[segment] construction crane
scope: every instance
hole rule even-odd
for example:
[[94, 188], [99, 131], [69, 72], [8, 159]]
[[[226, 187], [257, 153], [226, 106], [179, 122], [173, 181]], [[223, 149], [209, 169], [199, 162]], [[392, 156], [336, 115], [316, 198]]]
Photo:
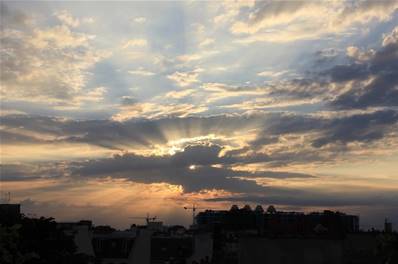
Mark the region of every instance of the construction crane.
[[182, 207], [186, 210], [192, 210], [192, 225], [195, 225], [196, 210], [205, 209], [207, 208], [202, 208], [196, 207], [196, 205], [194, 204], [190, 207], [183, 206], [185, 207]]
[[151, 217], [150, 216], [148, 212], [146, 217], [136, 216], [138, 217], [128, 217], [131, 219], [145, 219], [147, 224], [147, 226], [150, 222], [154, 222], [158, 217], [157, 216]]

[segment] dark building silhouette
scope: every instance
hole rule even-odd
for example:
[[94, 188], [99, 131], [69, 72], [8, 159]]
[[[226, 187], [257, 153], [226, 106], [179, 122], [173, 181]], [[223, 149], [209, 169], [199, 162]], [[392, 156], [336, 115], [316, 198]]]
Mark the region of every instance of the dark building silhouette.
[[275, 264], [375, 264], [398, 263], [398, 235], [392, 230], [392, 226], [386, 221], [384, 232], [377, 231], [363, 232], [359, 230], [359, 217], [339, 212], [328, 211], [307, 213], [299, 212], [285, 212], [277, 211], [274, 206], [269, 206], [266, 211], [259, 205], [253, 211], [248, 205], [241, 208], [235, 205], [229, 210], [207, 210], [197, 215], [197, 229], [210, 231], [213, 235], [213, 248], [212, 263], [223, 264], [261, 264], [266, 263]]
[[171, 264], [190, 263], [196, 261], [201, 264], [200, 260], [210, 259], [212, 255], [212, 239], [210, 233], [194, 233], [186, 229], [182, 226], [175, 226], [167, 227], [154, 222], [148, 221], [146, 226], [132, 225], [131, 228], [123, 231], [100, 228], [101, 229], [94, 228], [92, 243], [95, 255], [99, 263], [106, 264], [136, 263], [139, 264], [160, 264], [167, 263]]
[[158, 236], [160, 235], [151, 237], [151, 264], [161, 264], [169, 262], [174, 263], [185, 263], [185, 260], [190, 257], [193, 253], [194, 247], [194, 241], [192, 236], [183, 236], [179, 237], [171, 236]]
[[20, 222], [21, 218], [20, 208], [20, 204], [0, 204], [0, 224], [7, 225], [12, 225]]
[[385, 219], [384, 228], [384, 232], [388, 233], [392, 233], [393, 232], [393, 228], [392, 223], [387, 220], [389, 219]]
[[118, 231], [108, 234], [95, 234], [92, 241], [94, 251], [97, 258], [102, 259], [128, 259], [130, 253], [136, 239], [136, 235], [130, 232]]
[[234, 231], [247, 231], [252, 230], [258, 234], [272, 236], [310, 236], [317, 235], [342, 236], [347, 233], [359, 232], [359, 217], [354, 215], [349, 215], [339, 212], [335, 212], [326, 210], [322, 212], [315, 212], [307, 214], [300, 212], [285, 212], [277, 211], [273, 206], [269, 206], [266, 211], [259, 205], [253, 210], [247, 205], [240, 209], [234, 204], [230, 210], [207, 210], [198, 214], [196, 219], [198, 228], [208, 230], [220, 229]]
[[[229, 210], [207, 210], [196, 215], [197, 224], [188, 229], [183, 226], [164, 226], [162, 222], [147, 221], [146, 225], [133, 225], [127, 230], [117, 230], [109, 226], [94, 226], [90, 220], [57, 223], [51, 218], [30, 219], [19, 214], [19, 207], [5, 206], [3, 215], [14, 215], [16, 220], [20, 219], [20, 229], [1, 225], [0, 240], [9, 239], [9, 245], [18, 244], [19, 253], [36, 251], [44, 260], [51, 259], [49, 263], [106, 264], [224, 264], [384, 264], [398, 263], [398, 234], [392, 230], [392, 224], [386, 220], [384, 231], [359, 232], [359, 217], [338, 212], [328, 211], [308, 213], [296, 212], [280, 212], [272, 205], [265, 210], [259, 205], [253, 209], [247, 205], [241, 208], [235, 205]], [[23, 240], [18, 240], [18, 235], [11, 241], [11, 235], [16, 229]], [[66, 251], [68, 259], [60, 263]], [[2, 251], [16, 248], [5, 246]], [[2, 254], [0, 249], [0, 264]]]

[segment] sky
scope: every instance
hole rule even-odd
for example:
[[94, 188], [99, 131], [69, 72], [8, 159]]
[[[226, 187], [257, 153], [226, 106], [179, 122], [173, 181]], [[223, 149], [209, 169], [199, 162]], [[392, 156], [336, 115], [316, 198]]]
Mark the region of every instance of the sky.
[[398, 1], [328, 1], [179, 1], [115, 2], [107, 1], [1, 2], [1, 105], [0, 126], [1, 192], [11, 192], [11, 202], [21, 203], [23, 213], [29, 216], [53, 216], [59, 221], [93, 220], [96, 225], [109, 224], [122, 229], [139, 220], [130, 217], [156, 216], [167, 224], [190, 224], [192, 213], [182, 208], [194, 204], [199, 208], [228, 209], [232, 204], [274, 206], [280, 210], [309, 212], [329, 209], [360, 215], [361, 228], [382, 227], [385, 217], [398, 224]]

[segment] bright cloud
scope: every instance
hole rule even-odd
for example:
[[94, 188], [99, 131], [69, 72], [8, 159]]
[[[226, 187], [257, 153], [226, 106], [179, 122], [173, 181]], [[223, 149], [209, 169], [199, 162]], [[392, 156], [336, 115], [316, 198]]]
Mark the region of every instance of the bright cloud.
[[146, 18], [144, 17], [137, 17], [133, 18], [133, 21], [137, 23], [142, 24], [146, 22]]
[[[82, 92], [88, 82], [90, 74], [89, 69], [101, 60], [109, 55], [109, 53], [93, 47], [93, 41], [95, 36], [83, 33], [74, 32], [72, 29], [65, 25], [57, 25], [44, 29], [33, 26], [27, 26], [17, 30], [12, 28], [12, 23], [9, 28], [4, 29], [4, 33], [1, 38], [3, 43], [1, 67], [3, 72], [2, 77], [2, 89], [1, 93], [4, 100], [19, 100], [43, 102], [51, 104], [69, 104], [78, 99]], [[67, 13], [60, 12], [61, 17], [67, 16], [68, 19]]]
[[57, 12], [54, 15], [62, 22], [68, 26], [73, 27], [77, 27], [81, 24], [80, 23], [79, 19], [73, 17], [68, 11], [64, 10]]
[[156, 74], [152, 72], [144, 69], [144, 68], [141, 67], [136, 70], [131, 70], [127, 72], [133, 75], [151, 76], [155, 75]]
[[188, 86], [195, 83], [199, 82], [198, 78], [199, 76], [198, 70], [193, 70], [195, 71], [187, 72], [180, 72], [178, 71], [172, 74], [167, 76], [168, 78], [169, 79], [177, 83], [179, 86], [184, 87]]
[[[324, 3], [313, 1], [296, 1], [292, 2], [284, 1], [262, 1], [255, 4], [246, 15], [246, 19], [235, 22], [231, 25], [230, 29], [233, 34], [241, 34], [246, 35], [238, 42], [243, 43], [247, 43], [259, 41], [278, 42], [285, 42], [294, 41], [302, 39], [315, 39], [330, 34], [337, 34], [346, 32], [359, 27], [373, 20], [384, 21], [391, 19], [391, 16], [398, 7], [398, 4], [394, 1], [360, 1], [351, 3], [342, 1]], [[328, 14], [324, 16], [319, 16], [319, 14]]]
[[126, 49], [132, 47], [146, 47], [147, 45], [148, 44], [146, 39], [131, 39], [126, 41], [125, 41], [123, 45], [122, 46], [123, 49]]

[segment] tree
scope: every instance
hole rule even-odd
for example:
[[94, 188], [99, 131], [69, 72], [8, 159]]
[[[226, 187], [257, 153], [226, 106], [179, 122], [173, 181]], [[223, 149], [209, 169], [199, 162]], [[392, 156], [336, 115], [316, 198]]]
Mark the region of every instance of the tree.
[[76, 247], [74, 243], [73, 237], [65, 235], [63, 231], [57, 228], [57, 224], [53, 218], [46, 218], [42, 217], [37, 219], [22, 217], [20, 224], [9, 227], [0, 226], [0, 258], [4, 264], [51, 264], [55, 263], [60, 264], [83, 264], [92, 262], [91, 257], [81, 254], [76, 254]]

